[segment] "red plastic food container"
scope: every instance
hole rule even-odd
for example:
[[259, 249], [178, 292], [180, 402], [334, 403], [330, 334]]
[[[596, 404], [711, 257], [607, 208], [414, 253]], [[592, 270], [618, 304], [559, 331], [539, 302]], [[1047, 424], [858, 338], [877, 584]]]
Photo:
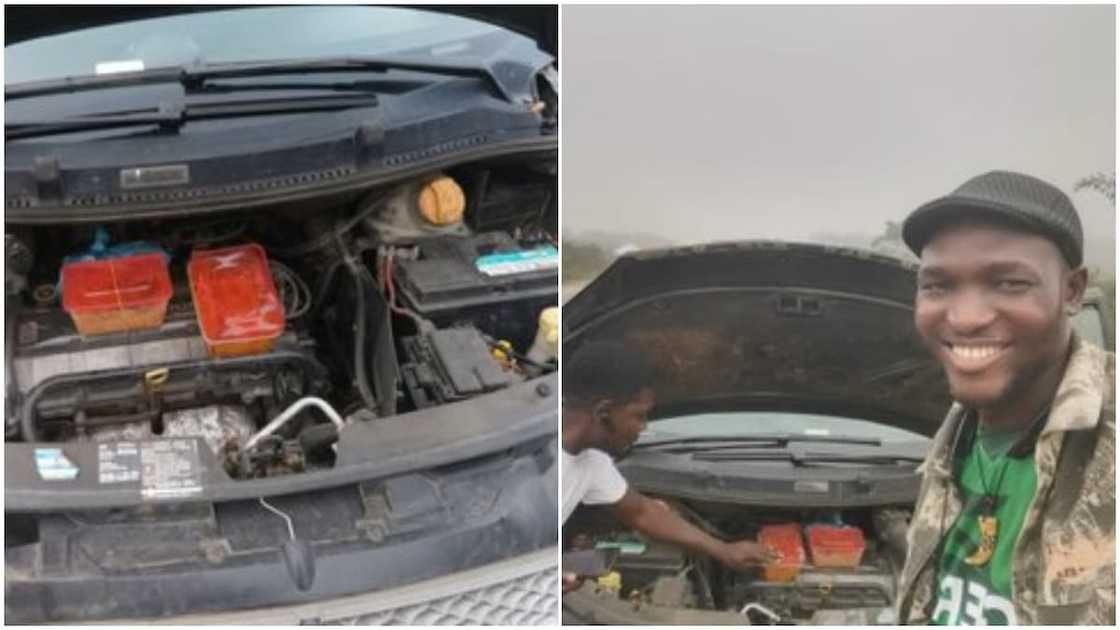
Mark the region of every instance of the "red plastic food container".
[[160, 252], [109, 259], [68, 263], [62, 269], [63, 308], [68, 312], [80, 334], [88, 336], [158, 327], [163, 323], [172, 293], [172, 288], [166, 260]]
[[763, 576], [766, 581], [777, 582], [786, 582], [794, 580], [799, 573], [800, 569], [806, 562], [806, 556], [802, 540], [800, 524], [795, 523], [766, 526], [760, 529], [758, 538], [759, 542], [780, 554], [780, 559], [764, 568]]
[[214, 250], [195, 250], [188, 264], [188, 274], [198, 320], [210, 354], [219, 357], [230, 357], [269, 352], [284, 329], [285, 319], [282, 303], [279, 298], [265, 252], [259, 245], [251, 244]]
[[865, 549], [865, 539], [861, 529], [853, 527], [811, 526], [807, 530], [811, 556], [815, 566], [820, 567], [854, 568], [859, 566]]

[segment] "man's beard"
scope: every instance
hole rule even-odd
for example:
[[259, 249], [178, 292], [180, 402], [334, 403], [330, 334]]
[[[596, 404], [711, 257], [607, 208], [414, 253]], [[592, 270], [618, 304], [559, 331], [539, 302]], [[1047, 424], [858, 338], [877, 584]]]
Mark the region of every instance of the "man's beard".
[[[1027, 397], [1033, 389], [1040, 386], [1051, 369], [1055, 366], [1040, 359], [1013, 372], [1004, 386], [991, 399], [984, 401], [972, 401], [957, 399], [964, 405], [982, 412], [991, 409], [998, 409], [1011, 406], [1017, 401]], [[1012, 422], [1024, 426], [1033, 420], [1035, 411], [1027, 412], [1030, 417], [1014, 418]], [[1067, 358], [1067, 354], [1063, 353], [1057, 361], [1063, 365]], [[1068, 343], [1066, 347], [1068, 353]]]

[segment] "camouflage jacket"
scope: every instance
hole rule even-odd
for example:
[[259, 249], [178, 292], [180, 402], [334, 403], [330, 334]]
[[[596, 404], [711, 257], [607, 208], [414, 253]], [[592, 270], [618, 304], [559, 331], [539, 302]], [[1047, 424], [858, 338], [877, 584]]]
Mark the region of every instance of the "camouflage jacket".
[[[1012, 599], [1019, 624], [1115, 625], [1115, 356], [1075, 337], [1070, 360], [1034, 449], [1038, 486], [1013, 550]], [[925, 462], [918, 470], [924, 476], [907, 537], [908, 551], [899, 586], [898, 617], [901, 623], [927, 624], [936, 600], [935, 586], [940, 542], [963, 508], [953, 473], [953, 458], [967, 411], [955, 403], [937, 434]]]

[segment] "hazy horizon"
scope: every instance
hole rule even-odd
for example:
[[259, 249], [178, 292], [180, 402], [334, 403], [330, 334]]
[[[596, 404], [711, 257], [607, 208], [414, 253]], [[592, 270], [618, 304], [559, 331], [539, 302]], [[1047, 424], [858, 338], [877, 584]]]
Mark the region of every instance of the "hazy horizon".
[[923, 202], [950, 191], [972, 176], [993, 169], [1018, 170], [1047, 180], [1068, 192], [1079, 210], [1088, 241], [1114, 243], [1115, 213], [1103, 196], [1093, 191], [1072, 192], [1079, 177], [1115, 170], [1115, 8], [1107, 6], [746, 6], [564, 6], [562, 64], [563, 122], [563, 232], [638, 232], [682, 243], [757, 238], [804, 240], [816, 233], [880, 233], [887, 221], [898, 221]]

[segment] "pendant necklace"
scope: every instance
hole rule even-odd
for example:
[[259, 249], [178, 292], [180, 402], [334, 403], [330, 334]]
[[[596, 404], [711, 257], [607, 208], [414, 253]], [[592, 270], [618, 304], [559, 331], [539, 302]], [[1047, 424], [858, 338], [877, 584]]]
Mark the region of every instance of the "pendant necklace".
[[980, 474], [980, 478], [984, 493], [981, 499], [981, 513], [977, 516], [980, 535], [980, 546], [972, 555], [964, 559], [965, 563], [971, 566], [983, 566], [987, 564], [994, 553], [998, 532], [998, 519], [995, 514], [997, 497], [1003, 481], [1004, 476], [1008, 467], [1007, 462], [1003, 462], [1003, 466], [994, 489], [988, 489], [987, 476], [982, 463], [986, 453], [980, 444], [981, 452], [977, 461]]

